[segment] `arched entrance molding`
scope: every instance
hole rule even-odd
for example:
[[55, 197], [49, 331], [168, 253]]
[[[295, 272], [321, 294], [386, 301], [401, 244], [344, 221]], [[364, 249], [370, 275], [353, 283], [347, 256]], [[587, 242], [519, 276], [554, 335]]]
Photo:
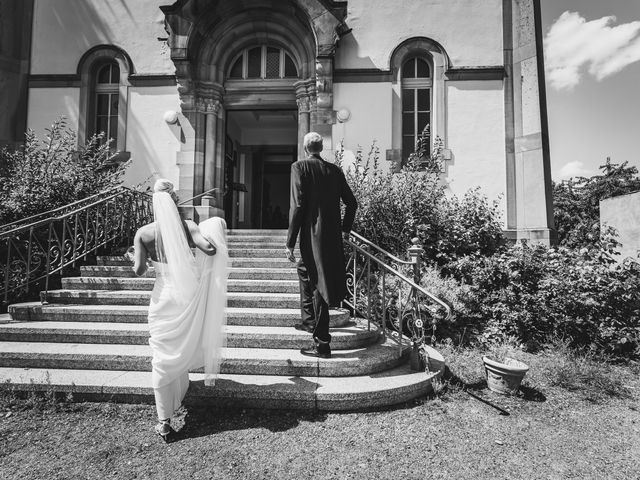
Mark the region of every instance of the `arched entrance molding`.
[[[220, 0], [179, 0], [172, 5], [160, 7], [165, 14], [172, 59], [176, 68], [176, 76], [184, 120], [182, 124], [184, 141], [177, 158], [180, 171], [179, 189], [184, 198], [215, 187], [222, 189], [224, 185], [223, 174], [224, 140], [226, 108], [298, 108], [298, 140], [311, 129], [318, 131], [330, 142], [332, 125], [335, 121], [333, 109], [333, 58], [339, 36], [345, 32], [346, 3], [327, 0], [246, 0], [242, 2], [232, 2]], [[238, 52], [252, 44], [267, 43], [285, 48], [291, 55], [298, 69], [299, 79], [283, 79], [264, 81], [225, 81], [229, 65]]]

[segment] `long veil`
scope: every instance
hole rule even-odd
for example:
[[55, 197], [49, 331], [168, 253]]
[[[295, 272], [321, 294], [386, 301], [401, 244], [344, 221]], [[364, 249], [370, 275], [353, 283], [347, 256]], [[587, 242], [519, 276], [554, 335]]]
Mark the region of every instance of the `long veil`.
[[[216, 247], [216, 255], [208, 256], [198, 250], [197, 259], [193, 254], [188, 244], [183, 225], [171, 195], [165, 192], [156, 192], [153, 196], [154, 213], [156, 225], [156, 249], [159, 261], [156, 265], [156, 275], [161, 277], [163, 288], [152, 298], [149, 310], [150, 345], [153, 351], [152, 383], [155, 388], [171, 385], [190, 369], [204, 367], [206, 385], [213, 385], [220, 368], [220, 355], [225, 342], [224, 327], [226, 320], [225, 312], [227, 295], [228, 255], [225, 233], [226, 227], [223, 219], [213, 218], [202, 222], [199, 227], [204, 237]], [[179, 404], [187, 390], [185, 390], [180, 392]]]
[[199, 281], [199, 274], [195, 259], [187, 241], [183, 225], [176, 206], [170, 194], [166, 192], [155, 192], [153, 196], [154, 219], [156, 224], [156, 250], [159, 261], [158, 266], [161, 275], [171, 278], [173, 286], [173, 295], [176, 302], [180, 304], [188, 303], [196, 293]]
[[226, 345], [226, 337], [224, 333], [226, 322], [227, 290], [227, 281], [229, 269], [229, 257], [226, 236], [226, 224], [224, 218], [214, 217], [203, 221], [199, 225], [201, 233], [208, 241], [216, 247], [216, 254], [210, 257], [199, 251], [197, 253], [197, 260], [202, 269], [202, 281], [201, 288], [206, 298], [206, 316], [203, 327], [203, 333], [201, 341], [201, 346], [204, 358], [205, 385], [212, 386], [220, 370], [221, 349]]

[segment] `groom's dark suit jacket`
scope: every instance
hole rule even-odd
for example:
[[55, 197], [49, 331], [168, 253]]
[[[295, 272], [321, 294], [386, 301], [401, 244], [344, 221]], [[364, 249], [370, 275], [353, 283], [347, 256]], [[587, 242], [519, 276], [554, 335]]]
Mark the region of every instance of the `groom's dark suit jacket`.
[[[291, 168], [291, 189], [289, 223], [287, 246], [293, 248], [299, 233], [301, 256], [310, 278], [328, 305], [337, 305], [346, 295], [345, 265], [341, 232], [350, 232], [355, 216], [357, 201], [350, 188], [340, 167], [314, 156], [307, 159], [294, 162]], [[341, 219], [340, 199], [346, 204], [344, 219]]]

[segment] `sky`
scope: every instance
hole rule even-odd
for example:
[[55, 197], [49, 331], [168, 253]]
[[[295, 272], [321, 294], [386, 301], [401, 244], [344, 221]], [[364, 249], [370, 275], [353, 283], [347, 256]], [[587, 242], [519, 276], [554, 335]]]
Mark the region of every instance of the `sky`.
[[596, 173], [609, 156], [614, 164], [626, 161], [640, 169], [640, 0], [541, 0], [544, 43], [552, 177], [556, 181], [578, 175], [589, 176]]

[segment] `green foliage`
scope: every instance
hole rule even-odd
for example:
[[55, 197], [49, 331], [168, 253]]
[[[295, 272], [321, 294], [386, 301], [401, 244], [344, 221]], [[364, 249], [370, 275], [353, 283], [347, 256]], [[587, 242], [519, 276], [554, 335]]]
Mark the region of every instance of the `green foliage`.
[[[428, 162], [419, 142], [418, 150], [397, 173], [382, 170], [379, 165], [379, 148], [374, 143], [365, 159], [362, 149], [356, 151], [354, 164], [347, 169], [346, 177], [359, 203], [353, 230], [388, 251], [403, 257], [413, 238], [417, 237], [425, 249], [425, 257], [428, 262], [442, 266], [464, 255], [472, 254], [491, 255], [504, 243], [497, 201], [490, 204], [478, 189], [467, 192], [462, 199], [445, 195], [446, 186], [441, 177], [440, 145], [436, 139], [436, 147]], [[341, 148], [336, 154], [336, 163], [342, 166], [345, 151]]]
[[0, 152], [0, 224], [5, 224], [59, 207], [97, 193], [120, 183], [127, 164], [116, 164], [112, 163], [113, 155], [109, 148], [109, 142], [105, 142], [103, 134], [92, 136], [84, 146], [78, 146], [75, 133], [66, 127], [65, 119], [59, 119], [48, 129], [45, 138], [40, 140], [32, 129], [27, 132], [24, 146], [17, 149], [3, 148]]
[[640, 265], [630, 260], [619, 265], [614, 259], [615, 239], [607, 233], [591, 248], [573, 249], [562, 247], [555, 249], [539, 245], [516, 245], [490, 257], [467, 257], [458, 261], [453, 270], [456, 278], [463, 284], [471, 287], [472, 295], [467, 295], [465, 309], [457, 311], [457, 315], [464, 317], [466, 312], [473, 312], [472, 316], [457, 321], [480, 321], [480, 340], [488, 343], [515, 338], [533, 351], [540, 348], [550, 336], [565, 339], [570, 346], [576, 348], [587, 348], [600, 353], [629, 357], [640, 356]]
[[600, 237], [600, 227], [599, 202], [604, 199], [633, 192], [640, 191], [640, 181], [637, 168], [628, 166], [628, 161], [621, 164], [613, 164], [608, 157], [606, 163], [600, 167], [602, 174], [593, 176], [589, 178], [579, 177], [553, 185], [554, 197], [554, 219], [560, 245], [570, 247], [577, 248], [596, 245]]

